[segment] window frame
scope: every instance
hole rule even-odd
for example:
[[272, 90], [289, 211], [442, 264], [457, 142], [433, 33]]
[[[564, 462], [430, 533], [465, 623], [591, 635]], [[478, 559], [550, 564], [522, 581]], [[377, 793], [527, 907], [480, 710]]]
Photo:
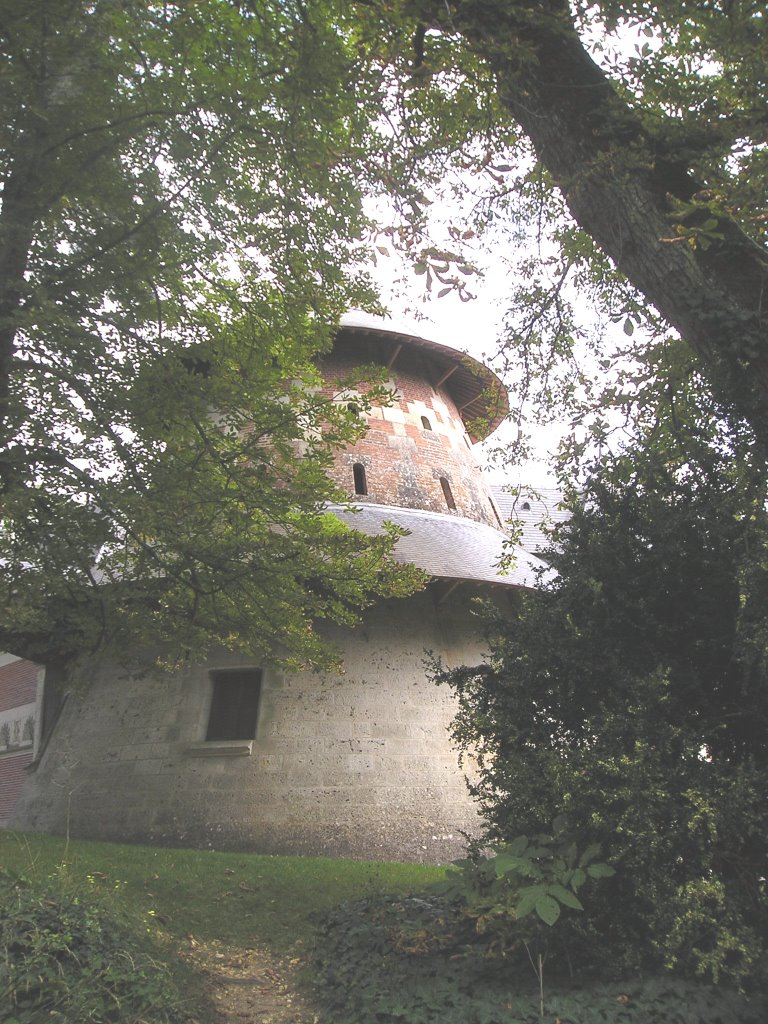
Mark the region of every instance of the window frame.
[[447, 507], [451, 510], [456, 510], [457, 507], [448, 478], [444, 476], [440, 476], [439, 479]]
[[359, 462], [355, 462], [352, 466], [354, 491], [357, 496], [368, 496], [368, 491], [367, 476], [366, 469], [363, 463]]

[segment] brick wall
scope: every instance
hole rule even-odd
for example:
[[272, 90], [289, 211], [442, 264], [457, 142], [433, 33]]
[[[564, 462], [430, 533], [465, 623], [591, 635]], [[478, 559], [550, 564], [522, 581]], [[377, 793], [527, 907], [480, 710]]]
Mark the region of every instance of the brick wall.
[[[331, 474], [333, 480], [356, 500], [455, 514], [496, 527], [500, 526], [491, 498], [460, 413], [447, 389], [432, 386], [430, 379], [435, 373], [427, 354], [416, 350], [404, 354], [389, 372], [389, 387], [397, 395], [391, 405], [374, 407], [365, 415], [368, 431], [357, 443], [337, 455]], [[372, 362], [375, 351], [358, 351], [338, 344], [333, 353], [324, 359], [322, 366], [326, 394], [348, 404], [354, 404], [355, 389], [343, 388], [341, 382], [362, 362]], [[356, 493], [353, 469], [355, 464], [364, 466], [367, 494]], [[450, 509], [442, 480], [447, 482], [456, 509]]]
[[5, 654], [0, 654], [0, 827], [6, 823], [12, 813], [26, 777], [26, 768], [32, 762], [37, 718], [38, 684], [41, 669], [36, 664]]
[[0, 663], [0, 712], [23, 705], [36, 702], [37, 682], [39, 667], [31, 662], [5, 655], [1, 656], [4, 663]]
[[31, 750], [23, 752], [0, 755], [0, 827], [4, 827], [9, 819], [19, 797], [24, 783], [27, 777], [26, 769], [31, 764], [33, 757]]

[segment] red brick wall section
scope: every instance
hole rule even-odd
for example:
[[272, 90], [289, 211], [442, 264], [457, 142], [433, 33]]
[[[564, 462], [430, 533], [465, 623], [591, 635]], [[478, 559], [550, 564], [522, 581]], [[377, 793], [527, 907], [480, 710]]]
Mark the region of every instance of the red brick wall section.
[[[0, 666], [0, 712], [12, 712], [14, 708], [32, 704], [36, 701], [37, 690], [38, 666], [30, 661], [17, 660]], [[27, 776], [26, 769], [33, 759], [33, 751], [31, 747], [23, 750], [0, 751], [0, 826], [4, 826], [9, 818]]]
[[[389, 379], [398, 396], [388, 408], [373, 408], [366, 416], [368, 431], [355, 445], [337, 455], [330, 473], [333, 480], [355, 500], [455, 514], [476, 520], [498, 528], [499, 524], [481, 470], [468, 442], [468, 436], [459, 411], [445, 387], [436, 389], [429, 382], [430, 366], [422, 353], [413, 353], [389, 371]], [[346, 402], [354, 402], [354, 392], [337, 391], [338, 382], [348, 375], [356, 361], [348, 352], [335, 350], [322, 363], [325, 393]], [[360, 462], [365, 471], [367, 494], [361, 497], [354, 493], [353, 465]], [[456, 509], [448, 508], [441, 479], [447, 480]], [[427, 419], [432, 429], [425, 429], [422, 417]]]
[[27, 776], [26, 767], [31, 764], [33, 757], [32, 750], [0, 756], [0, 827], [6, 823], [20, 794], [22, 787]]
[[0, 666], [0, 711], [8, 710], [16, 707], [35, 702], [37, 686], [38, 666], [30, 661], [19, 660], [6, 665]]

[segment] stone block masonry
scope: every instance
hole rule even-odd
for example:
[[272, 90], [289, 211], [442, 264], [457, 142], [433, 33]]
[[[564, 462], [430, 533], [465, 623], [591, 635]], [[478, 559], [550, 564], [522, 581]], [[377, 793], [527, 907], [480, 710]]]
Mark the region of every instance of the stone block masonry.
[[[390, 385], [396, 397], [392, 405], [373, 409], [366, 416], [368, 427], [366, 434], [337, 459], [331, 474], [335, 482], [356, 501], [395, 505], [463, 516], [499, 528], [500, 523], [460, 413], [453, 399], [445, 388], [434, 388], [424, 377], [428, 371], [422, 353], [416, 352], [390, 370]], [[322, 366], [326, 394], [348, 403], [352, 400], [349, 392], [338, 387], [349, 376], [361, 356], [356, 347], [339, 345], [324, 361]], [[364, 464], [367, 489], [365, 494], [356, 493], [353, 468], [356, 463]], [[448, 505], [441, 478], [447, 481], [454, 504], [453, 509]]]
[[[457, 858], [480, 822], [449, 734], [455, 708], [451, 691], [434, 686], [425, 667], [426, 652], [434, 652], [446, 666], [479, 663], [485, 653], [471, 612], [475, 596], [497, 596], [502, 607], [509, 590], [536, 578], [528, 560], [502, 574], [497, 567], [507, 541], [471, 445], [500, 423], [508, 409], [501, 385], [485, 367], [443, 345], [359, 313], [343, 320], [333, 350], [320, 365], [325, 393], [366, 419], [368, 430], [356, 444], [338, 453], [330, 475], [360, 509], [354, 517], [345, 506], [333, 506], [339, 518], [374, 534], [389, 517], [405, 523], [396, 553], [431, 573], [432, 582], [422, 591], [400, 601], [384, 601], [367, 610], [358, 628], [326, 630], [344, 656], [343, 674], [278, 673], [272, 665], [213, 650], [207, 659], [171, 676], [150, 671], [139, 677], [121, 670], [107, 650], [99, 658], [85, 657], [65, 682], [50, 674], [45, 693], [44, 736], [10, 820], [14, 826], [86, 837], [283, 853], [437, 862]], [[364, 409], [365, 384], [350, 388], [351, 374], [369, 363], [385, 370], [393, 396], [392, 404]]]
[[191, 749], [204, 740], [214, 673], [244, 663], [227, 653], [175, 675], [127, 679], [113, 664], [86, 662], [81, 666], [80, 692], [72, 694], [58, 722], [56, 736], [30, 780], [13, 822], [18, 826], [79, 836], [261, 851], [434, 862], [450, 860], [463, 852], [462, 831], [474, 831], [478, 821], [447, 732], [454, 711], [450, 694], [434, 685], [424, 674], [424, 647], [442, 650], [454, 663], [479, 657], [480, 649], [461, 606], [438, 609], [430, 589], [404, 601], [385, 602], [370, 611], [359, 631], [334, 630], [332, 636], [347, 652], [344, 675], [280, 674], [264, 665], [258, 723], [250, 753], [232, 757], [221, 751], [200, 759]]

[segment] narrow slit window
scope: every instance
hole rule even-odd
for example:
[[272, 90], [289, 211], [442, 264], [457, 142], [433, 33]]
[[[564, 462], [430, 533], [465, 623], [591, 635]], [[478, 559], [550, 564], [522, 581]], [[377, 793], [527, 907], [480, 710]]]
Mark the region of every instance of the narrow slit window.
[[449, 509], [456, 509], [456, 505], [454, 500], [449, 482], [445, 477], [440, 477], [440, 483], [442, 488], [446, 503]]
[[432, 427], [430, 421], [427, 417], [422, 415], [421, 417], [421, 421], [423, 429], [430, 431], [432, 431]]
[[368, 491], [365, 467], [359, 463], [353, 464], [353, 473], [355, 493], [359, 495], [367, 495]]
[[212, 696], [206, 737], [206, 741], [247, 740], [254, 739], [256, 732], [260, 698], [262, 673], [258, 668], [211, 672]]

